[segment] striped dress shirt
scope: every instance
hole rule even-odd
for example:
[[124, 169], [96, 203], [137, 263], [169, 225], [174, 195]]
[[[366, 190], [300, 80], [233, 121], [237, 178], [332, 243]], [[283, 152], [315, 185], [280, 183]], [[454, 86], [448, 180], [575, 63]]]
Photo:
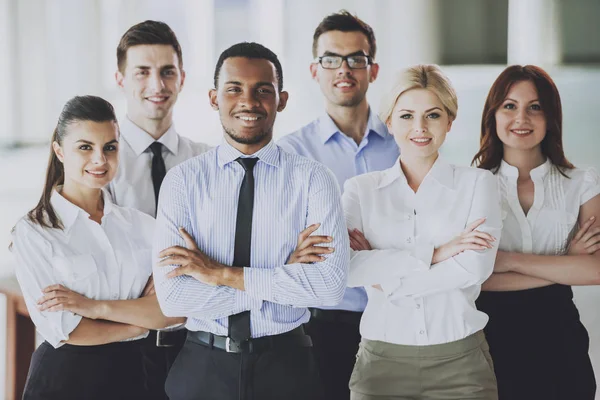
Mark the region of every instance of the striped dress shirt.
[[[254, 169], [255, 191], [252, 231], [251, 265], [244, 267], [244, 291], [225, 286], [211, 286], [186, 275], [166, 280], [165, 275], [177, 266], [154, 267], [156, 293], [163, 312], [166, 316], [183, 316], [188, 318], [186, 328], [192, 331], [204, 330], [219, 335], [227, 335], [228, 316], [249, 310], [251, 314], [251, 332], [253, 338], [284, 333], [308, 321], [310, 315], [306, 307], [336, 305], [342, 299], [346, 285], [349, 260], [349, 242], [336, 179], [330, 170], [315, 161], [283, 151], [273, 141], [251, 156], [260, 158]], [[240, 187], [245, 173], [241, 165], [234, 161], [239, 157], [247, 157], [224, 141], [220, 146], [172, 168], [164, 179], [160, 194], [153, 252], [156, 261], [160, 251], [171, 246], [185, 244], [178, 231], [178, 227], [183, 227], [192, 235], [201, 251], [213, 259], [229, 266], [233, 262], [237, 207]], [[332, 236], [335, 249], [324, 261], [312, 264], [285, 264], [296, 246], [299, 232], [314, 223], [322, 223], [315, 234]]]

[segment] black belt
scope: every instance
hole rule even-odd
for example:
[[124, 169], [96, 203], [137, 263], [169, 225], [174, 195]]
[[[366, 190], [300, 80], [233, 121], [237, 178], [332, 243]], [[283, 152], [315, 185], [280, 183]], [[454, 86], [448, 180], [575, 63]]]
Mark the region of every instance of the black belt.
[[312, 341], [309, 335], [305, 335], [303, 327], [300, 326], [290, 331], [282, 334], [249, 339], [241, 343], [236, 343], [228, 337], [215, 335], [209, 332], [199, 331], [189, 331], [186, 339], [195, 343], [212, 348], [214, 347], [232, 353], [259, 353], [279, 348], [300, 347], [312, 347]]
[[150, 335], [154, 334], [151, 332], [156, 332], [156, 347], [173, 347], [177, 345], [181, 346], [185, 340], [185, 336], [187, 332], [186, 328], [181, 328], [176, 330], [165, 330], [151, 331]]
[[359, 325], [363, 313], [359, 312], [343, 310], [329, 310], [314, 308], [310, 309], [312, 319], [329, 322], [339, 323], [343, 323], [355, 325]]

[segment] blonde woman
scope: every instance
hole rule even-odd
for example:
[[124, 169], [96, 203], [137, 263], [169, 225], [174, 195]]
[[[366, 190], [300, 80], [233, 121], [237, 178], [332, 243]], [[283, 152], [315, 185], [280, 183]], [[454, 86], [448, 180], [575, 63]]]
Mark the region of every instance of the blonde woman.
[[369, 299], [360, 327], [362, 340], [350, 383], [351, 399], [497, 399], [496, 381], [489, 349], [483, 331], [489, 317], [476, 309], [474, 304], [483, 283], [492, 273], [502, 226], [496, 179], [489, 171], [451, 165], [440, 157], [439, 151], [457, 115], [457, 97], [447, 77], [434, 65], [418, 65], [402, 71], [384, 100], [381, 116], [402, 151], [398, 161], [388, 170], [366, 174], [348, 180], [345, 186], [343, 201], [353, 251], [348, 286], [366, 286]]

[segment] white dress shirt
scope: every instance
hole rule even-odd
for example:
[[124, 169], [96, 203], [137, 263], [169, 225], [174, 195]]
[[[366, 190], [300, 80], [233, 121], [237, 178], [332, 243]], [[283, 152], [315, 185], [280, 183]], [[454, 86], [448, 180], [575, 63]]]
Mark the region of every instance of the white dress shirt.
[[17, 263], [16, 274], [30, 315], [37, 329], [43, 338], [56, 348], [60, 347], [83, 318], [69, 311], [38, 311], [37, 302], [43, 295], [42, 290], [49, 285], [60, 284], [86, 297], [97, 300], [122, 300], [139, 298], [152, 272], [151, 257], [151, 247], [155, 221], [152, 217], [133, 209], [118, 207], [111, 202], [109, 194], [105, 193], [104, 215], [100, 225], [89, 218], [89, 214], [67, 200], [55, 191], [51, 198], [51, 203], [62, 223], [65, 230], [44, 228], [24, 217], [16, 224], [12, 234], [13, 250]]
[[[473, 168], [452, 166], [439, 157], [415, 193], [408, 184], [398, 162], [390, 169], [358, 176], [347, 181], [342, 199], [348, 228], [362, 231], [374, 250], [352, 252], [349, 276], [349, 286], [366, 286], [369, 300], [360, 325], [361, 335], [366, 339], [406, 345], [432, 345], [460, 340], [484, 328], [488, 320], [488, 316], [477, 310], [474, 303], [480, 292], [481, 284], [492, 274], [498, 241], [494, 242], [492, 249], [464, 252], [437, 264], [431, 265], [434, 248], [441, 246], [460, 234], [468, 224], [483, 217], [488, 218], [478, 229], [499, 239], [502, 230], [500, 203], [496, 179], [491, 172]], [[370, 287], [380, 283], [384, 292]]]
[[[156, 209], [154, 189], [151, 175], [152, 153], [149, 147], [155, 140], [152, 136], [133, 123], [129, 118], [125, 117], [120, 122], [120, 130], [119, 167], [116, 175], [108, 187], [114, 202], [121, 206], [134, 208], [155, 217]], [[158, 141], [163, 144], [162, 153], [167, 171], [176, 165], [188, 159], [198, 155], [210, 149], [209, 145], [194, 142], [177, 134], [173, 124], [168, 130]]]
[[504, 251], [544, 255], [565, 255], [570, 238], [578, 221], [579, 207], [600, 193], [600, 176], [596, 170], [592, 169], [585, 170], [576, 168], [563, 170], [569, 178], [562, 175], [549, 159], [543, 164], [529, 172], [534, 185], [534, 202], [526, 216], [521, 206], [518, 197], [517, 187], [518, 169], [503, 161], [497, 173], [500, 193], [502, 200], [503, 233], [499, 248]]

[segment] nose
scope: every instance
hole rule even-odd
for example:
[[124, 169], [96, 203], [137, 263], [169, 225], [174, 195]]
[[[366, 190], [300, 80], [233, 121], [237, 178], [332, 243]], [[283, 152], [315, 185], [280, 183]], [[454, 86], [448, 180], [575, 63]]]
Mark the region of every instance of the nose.
[[92, 163], [98, 165], [102, 165], [107, 162], [106, 161], [106, 156], [103, 150], [104, 149], [98, 149], [93, 152], [92, 159]]
[[341, 64], [339, 68], [338, 66], [337, 73], [337, 75], [340, 76], [351, 75], [352, 73], [352, 69], [349, 67], [348, 62], [348, 61], [344, 59]]
[[258, 100], [255, 92], [251, 90], [247, 91], [243, 91], [245, 92], [239, 97], [240, 105], [243, 108], [253, 109], [254, 108], [260, 106], [260, 102]]
[[424, 119], [426, 118], [415, 118], [415, 123], [414, 121], [413, 129], [415, 132], [416, 133], [423, 133], [427, 131], [427, 121]]
[[526, 107], [519, 107], [517, 114], [517, 118], [516, 121], [517, 123], [521, 123], [528, 122], [529, 120], [528, 108]]
[[160, 93], [163, 89], [165, 86], [161, 75], [160, 74], [155, 72], [150, 75], [148, 83], [149, 84], [149, 88], [155, 93]]

